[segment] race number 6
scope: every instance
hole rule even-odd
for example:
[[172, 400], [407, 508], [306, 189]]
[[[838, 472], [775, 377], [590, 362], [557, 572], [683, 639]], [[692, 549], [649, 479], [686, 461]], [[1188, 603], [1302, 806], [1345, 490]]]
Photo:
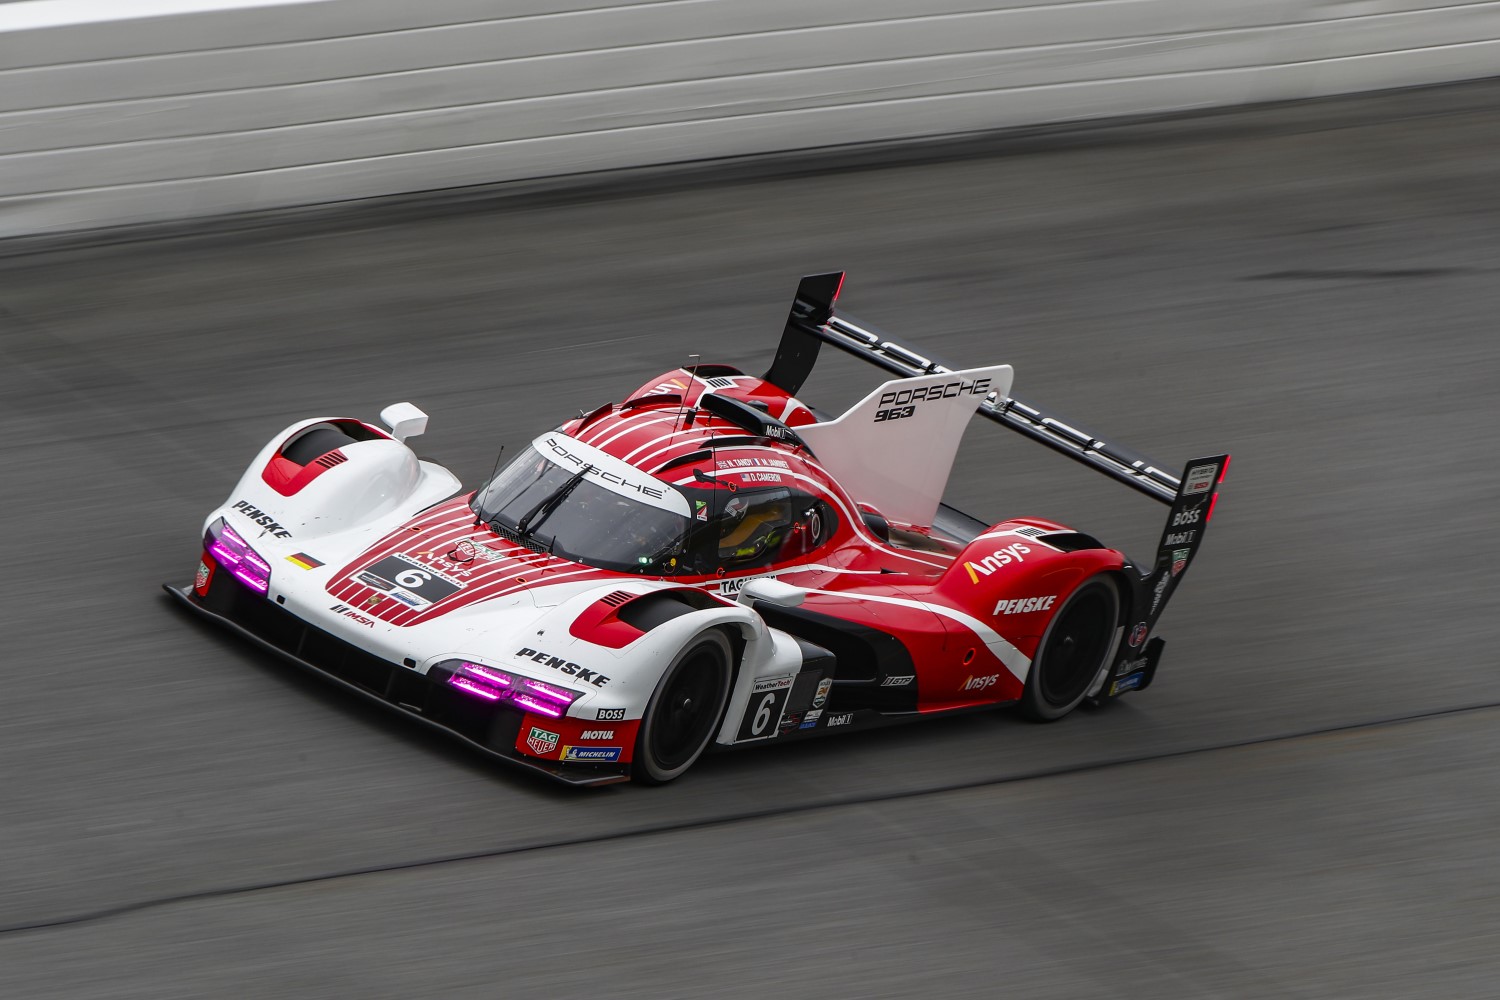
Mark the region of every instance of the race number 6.
[[776, 735], [783, 707], [790, 690], [790, 678], [784, 683], [771, 690], [753, 691], [749, 701], [737, 735], [737, 742], [769, 738]]
[[415, 569], [410, 569], [402, 572], [395, 577], [395, 582], [404, 588], [418, 589], [425, 583], [432, 579], [431, 574]]

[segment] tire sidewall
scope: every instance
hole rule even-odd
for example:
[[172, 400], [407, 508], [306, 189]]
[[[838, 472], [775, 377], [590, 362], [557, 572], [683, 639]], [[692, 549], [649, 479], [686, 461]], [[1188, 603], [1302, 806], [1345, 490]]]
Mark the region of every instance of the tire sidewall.
[[[1021, 706], [1025, 716], [1040, 721], [1052, 721], [1064, 717], [1081, 704], [1098, 679], [1100, 671], [1106, 669], [1118, 645], [1119, 618], [1121, 606], [1120, 590], [1107, 574], [1096, 574], [1074, 589], [1061, 609], [1053, 615], [1037, 647], [1038, 654], [1028, 673]], [[1090, 591], [1101, 588], [1109, 594], [1113, 612], [1110, 627], [1114, 634], [1105, 645], [1101, 661], [1091, 673], [1089, 684], [1085, 685], [1078, 695], [1065, 705], [1054, 705], [1047, 701], [1042, 692], [1041, 675], [1046, 668], [1046, 654], [1055, 628], [1076, 601]]]
[[[699, 634], [682, 647], [662, 675], [647, 706], [637, 737], [632, 764], [632, 778], [639, 783], [651, 785], [664, 784], [677, 778], [691, 767], [707, 748], [721, 724], [730, 697], [733, 672], [733, 651], [727, 638], [721, 630], [713, 629]], [[662, 768], [652, 757], [650, 746], [659, 703], [678, 673], [706, 644], [718, 651], [722, 673], [722, 695], [714, 711], [714, 724], [710, 726], [700, 745], [684, 763], [672, 768]]]

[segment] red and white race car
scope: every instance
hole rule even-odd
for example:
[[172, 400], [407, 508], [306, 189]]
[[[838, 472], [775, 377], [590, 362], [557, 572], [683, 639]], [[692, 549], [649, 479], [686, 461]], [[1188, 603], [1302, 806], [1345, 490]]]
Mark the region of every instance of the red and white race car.
[[[834, 313], [841, 272], [802, 280], [773, 365], [763, 377], [708, 363], [669, 372], [625, 397], [540, 435], [479, 490], [465, 493], [451, 472], [416, 458], [404, 440], [425, 430], [426, 415], [407, 402], [386, 408], [383, 429], [347, 416], [303, 420], [277, 435], [258, 455], [225, 503], [206, 517], [202, 558], [192, 585], [166, 588], [184, 605], [291, 660], [503, 758], [571, 783], [666, 782], [683, 774], [706, 750], [781, 741], [1011, 703], [1035, 719], [1059, 719], [1083, 702], [1109, 699], [1150, 684], [1164, 645], [1151, 629], [1199, 549], [1229, 456], [1192, 460], [1180, 478], [1011, 396], [1011, 367], [951, 368]], [[1151, 563], [1139, 565], [1085, 533], [1035, 517], [985, 524], [940, 502], [962, 434], [977, 412], [1168, 504], [1168, 522]], [[895, 375], [843, 414], [824, 420], [796, 397], [824, 342], [864, 358]]]

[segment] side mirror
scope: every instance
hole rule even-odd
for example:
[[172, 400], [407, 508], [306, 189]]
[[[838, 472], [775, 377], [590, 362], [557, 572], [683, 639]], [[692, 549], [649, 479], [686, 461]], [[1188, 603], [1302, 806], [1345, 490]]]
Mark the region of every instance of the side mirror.
[[804, 589], [769, 578], [751, 580], [741, 589], [737, 597], [739, 603], [750, 606], [757, 602], [762, 602], [779, 607], [796, 607], [802, 604], [806, 596]]
[[380, 419], [390, 430], [395, 440], [403, 442], [408, 438], [418, 436], [425, 432], [429, 415], [410, 402], [401, 402], [389, 405], [380, 412]]

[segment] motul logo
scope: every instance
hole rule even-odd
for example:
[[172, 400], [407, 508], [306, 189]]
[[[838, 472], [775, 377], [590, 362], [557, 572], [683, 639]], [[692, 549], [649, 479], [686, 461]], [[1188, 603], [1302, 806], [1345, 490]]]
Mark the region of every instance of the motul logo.
[[995, 552], [978, 562], [964, 562], [973, 583], [978, 583], [981, 576], [988, 576], [1013, 562], [1024, 562], [1024, 556], [1032, 552], [1025, 544], [1015, 543]]
[[614, 738], [614, 730], [583, 730], [580, 735], [580, 738], [586, 740], [610, 740]]

